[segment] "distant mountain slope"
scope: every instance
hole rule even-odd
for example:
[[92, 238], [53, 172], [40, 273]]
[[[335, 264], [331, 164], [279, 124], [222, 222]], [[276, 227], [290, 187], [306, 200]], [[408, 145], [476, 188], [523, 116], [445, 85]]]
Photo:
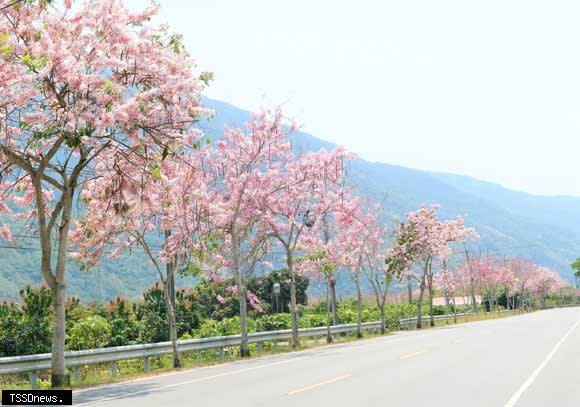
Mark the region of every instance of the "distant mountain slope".
[[[434, 173], [359, 159], [352, 164], [349, 176], [353, 184], [359, 184], [359, 191], [383, 202], [389, 222], [403, 217], [408, 211], [416, 208], [422, 203], [440, 203], [442, 217], [451, 218], [460, 215], [465, 216], [468, 224], [477, 228], [482, 238], [472, 245], [471, 249], [500, 257], [521, 256], [554, 268], [572, 282], [572, 276], [569, 265], [580, 253], [580, 198], [564, 197], [537, 196], [504, 188], [498, 185], [459, 175]], [[248, 113], [227, 103], [208, 99], [207, 104], [219, 113], [210, 122], [208, 133], [229, 123], [241, 124], [247, 119]], [[295, 137], [297, 146], [310, 150], [335, 148], [334, 144], [324, 141], [306, 133], [298, 132]]]
[[[494, 184], [459, 175], [432, 173], [403, 167], [357, 159], [348, 171], [351, 184], [358, 184], [360, 192], [384, 202], [386, 222], [392, 223], [423, 203], [441, 203], [441, 215], [446, 218], [462, 215], [466, 216], [467, 224], [476, 227], [481, 236], [480, 240], [471, 245], [471, 250], [487, 253], [501, 257], [520, 256], [554, 268], [572, 282], [569, 265], [580, 253], [580, 198], [536, 196], [510, 190]], [[139, 251], [118, 259], [104, 261], [99, 267], [83, 273], [72, 262], [69, 268], [70, 277], [68, 288], [69, 294], [79, 295], [85, 300], [93, 299], [104, 300], [120, 295], [136, 298], [156, 280], [156, 274]], [[40, 283], [38, 244], [37, 240], [22, 243], [33, 250], [17, 250], [0, 248], [0, 300], [17, 298], [19, 289], [28, 283], [35, 284]], [[225, 125], [240, 126], [248, 119], [249, 113], [224, 102], [206, 99], [206, 104], [216, 110], [216, 117], [199, 124], [211, 138], [220, 135]], [[335, 145], [300, 131], [295, 137], [295, 149], [306, 150], [331, 149]], [[192, 280], [178, 280], [180, 286], [192, 285]], [[340, 278], [347, 285], [348, 278]]]
[[485, 201], [499, 205], [511, 212], [539, 220], [543, 222], [563, 228], [576, 230], [580, 229], [580, 198], [567, 196], [539, 196], [508, 189], [500, 185], [482, 181], [466, 176], [442, 173], [431, 173], [434, 177], [458, 189], [471, 194]]

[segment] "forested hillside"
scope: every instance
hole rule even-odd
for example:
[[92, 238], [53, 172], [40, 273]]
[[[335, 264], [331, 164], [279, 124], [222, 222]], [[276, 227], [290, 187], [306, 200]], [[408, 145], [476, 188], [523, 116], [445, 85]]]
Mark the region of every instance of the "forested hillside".
[[[567, 280], [572, 281], [569, 265], [580, 253], [580, 234], [577, 227], [580, 223], [580, 199], [571, 197], [556, 197], [536, 196], [507, 189], [497, 185], [458, 175], [432, 173], [403, 167], [357, 159], [350, 167], [349, 176], [353, 184], [358, 184], [361, 191], [384, 203], [386, 222], [391, 223], [422, 204], [440, 203], [440, 214], [445, 218], [465, 215], [467, 225], [476, 227], [482, 238], [469, 248], [475, 253], [490, 254], [502, 257], [520, 256], [551, 267], [560, 272]], [[69, 295], [79, 295], [85, 300], [93, 299], [106, 300], [122, 294], [130, 298], [138, 298], [146, 288], [155, 282], [156, 274], [139, 250], [117, 259], [104, 261], [99, 267], [83, 272], [73, 263], [69, 269], [70, 277], [68, 289]], [[25, 238], [17, 243], [18, 248], [0, 247], [0, 299], [18, 299], [18, 290], [26, 284], [40, 284], [38, 240]], [[219, 135], [224, 126], [242, 126], [249, 113], [226, 103], [206, 99], [206, 104], [216, 110], [216, 116], [200, 125], [212, 139]], [[296, 133], [294, 148], [301, 150], [316, 150], [320, 148], [332, 148], [333, 144], [305, 133]], [[194, 284], [193, 280], [178, 279], [178, 286], [188, 286]], [[316, 291], [316, 283], [311, 288]]]

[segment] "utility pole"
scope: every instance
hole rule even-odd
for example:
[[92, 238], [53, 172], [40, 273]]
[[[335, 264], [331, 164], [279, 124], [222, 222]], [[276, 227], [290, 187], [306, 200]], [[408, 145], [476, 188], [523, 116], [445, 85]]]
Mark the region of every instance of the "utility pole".
[[[330, 299], [332, 311], [333, 326], [338, 324], [337, 306], [336, 293], [336, 281], [333, 269], [332, 273], [329, 273], [327, 277], [328, 288], [330, 293]], [[325, 245], [327, 245], [330, 238], [327, 216], [328, 215], [324, 214], [323, 219], [323, 240]]]
[[478, 309], [477, 306], [475, 295], [475, 280], [473, 274], [473, 272], [470, 261], [469, 254], [467, 247], [465, 247], [465, 252], [468, 269], [469, 273], [470, 283], [470, 288], [472, 300], [472, 304], [473, 312], [476, 313]]

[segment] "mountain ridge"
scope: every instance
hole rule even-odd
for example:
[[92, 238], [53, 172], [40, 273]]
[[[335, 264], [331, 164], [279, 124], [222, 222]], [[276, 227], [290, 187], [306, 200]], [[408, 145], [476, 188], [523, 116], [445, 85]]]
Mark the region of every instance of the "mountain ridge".
[[[383, 202], [385, 223], [392, 224], [422, 204], [441, 204], [440, 213], [443, 218], [453, 218], [459, 215], [466, 216], [466, 224], [477, 229], [482, 239], [470, 243], [469, 247], [473, 254], [492, 255], [499, 257], [520, 256], [553, 268], [569, 281], [573, 281], [569, 264], [580, 255], [580, 232], [574, 227], [580, 224], [580, 198], [569, 196], [552, 197], [511, 190], [498, 184], [482, 181], [469, 176], [419, 170], [380, 162], [372, 162], [358, 158], [350, 164], [348, 177], [352, 184], [358, 184], [357, 192]], [[156, 281], [156, 275], [145, 258], [136, 251], [132, 256], [125, 255], [117, 259], [104, 261], [99, 267], [87, 272], [81, 271], [74, 263], [70, 264], [68, 294], [80, 296], [84, 300], [106, 300], [122, 295], [132, 299], [139, 298], [144, 290]], [[18, 299], [18, 290], [28, 284], [40, 284], [37, 242], [27, 242], [31, 250], [17, 250], [0, 248], [0, 300]], [[216, 117], [201, 122], [200, 126], [210, 138], [218, 137], [225, 125], [240, 126], [251, 116], [249, 112], [222, 101], [204, 98], [205, 105], [216, 110]], [[300, 150], [332, 149], [337, 145], [299, 130], [294, 136], [294, 147]], [[185, 287], [193, 285], [192, 279], [177, 279], [178, 286]], [[350, 295], [350, 287], [345, 284], [343, 294]], [[460, 262], [461, 254], [454, 259]], [[349, 278], [340, 278], [346, 283]]]

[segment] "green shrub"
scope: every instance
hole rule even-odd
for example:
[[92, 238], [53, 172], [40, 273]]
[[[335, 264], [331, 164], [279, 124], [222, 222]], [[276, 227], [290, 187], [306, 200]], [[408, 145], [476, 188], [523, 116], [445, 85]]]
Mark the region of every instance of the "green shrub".
[[190, 334], [186, 332], [186, 333], [179, 337], [178, 340], [182, 341], [185, 340], [190, 340], [195, 338]]
[[371, 322], [380, 320], [380, 313], [379, 309], [375, 308], [371, 308], [373, 309], [363, 309], [362, 312], [362, 321], [365, 322]]
[[446, 307], [442, 305], [438, 305], [433, 307], [433, 315], [445, 315], [447, 312], [447, 307]]
[[131, 319], [116, 318], [111, 323], [111, 332], [109, 340], [106, 346], [108, 347], [138, 344], [140, 334], [143, 330], [144, 322]]
[[357, 311], [347, 308], [340, 308], [339, 306], [338, 313], [338, 317], [341, 324], [345, 324], [356, 323], [357, 321]]
[[327, 325], [327, 314], [305, 314], [299, 321], [299, 325], [303, 328], [320, 327]]
[[292, 321], [291, 314], [285, 313], [279, 313], [277, 314], [265, 315], [257, 319], [256, 322], [257, 331], [262, 331], [260, 332], [269, 331], [291, 329]]
[[[203, 321], [199, 329], [194, 331], [194, 336], [202, 338], [206, 337], [234, 335], [240, 334], [240, 320], [238, 316], [231, 318], [226, 318], [220, 321], [208, 320]], [[256, 332], [256, 328], [257, 324], [255, 320], [252, 319], [248, 319], [248, 332]]]
[[72, 350], [93, 349], [103, 347], [108, 343], [111, 332], [111, 327], [107, 320], [100, 316], [96, 315], [91, 315], [81, 320], [71, 328], [68, 340], [67, 347]]
[[51, 305], [52, 297], [50, 290], [44, 287], [37, 288], [27, 287], [20, 291], [22, 305], [4, 302], [0, 307], [0, 357], [44, 353], [50, 352], [51, 347], [52, 331], [51, 319], [52, 311]]

